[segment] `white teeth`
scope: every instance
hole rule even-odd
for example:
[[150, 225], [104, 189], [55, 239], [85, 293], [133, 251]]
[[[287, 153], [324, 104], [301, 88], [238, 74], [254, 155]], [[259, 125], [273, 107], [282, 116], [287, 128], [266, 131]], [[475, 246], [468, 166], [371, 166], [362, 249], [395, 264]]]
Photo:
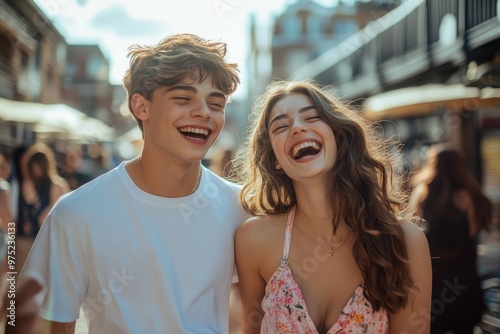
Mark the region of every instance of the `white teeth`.
[[180, 131], [184, 133], [188, 132], [192, 133], [201, 134], [207, 136], [208, 136], [209, 132], [207, 129], [198, 128], [192, 127], [181, 127], [183, 128], [179, 128], [179, 132]]
[[292, 148], [292, 153], [293, 157], [296, 157], [298, 152], [302, 149], [307, 147], [311, 147], [315, 149], [320, 150], [320, 146], [317, 142], [311, 141], [305, 141], [307, 142], [303, 142], [297, 145]]

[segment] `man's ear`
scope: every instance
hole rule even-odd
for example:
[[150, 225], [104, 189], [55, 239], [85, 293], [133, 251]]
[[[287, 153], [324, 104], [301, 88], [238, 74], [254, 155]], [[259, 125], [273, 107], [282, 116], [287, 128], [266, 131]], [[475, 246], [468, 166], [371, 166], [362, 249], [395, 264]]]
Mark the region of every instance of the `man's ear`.
[[149, 101], [143, 96], [139, 93], [136, 93], [132, 96], [131, 101], [131, 105], [134, 116], [141, 120], [142, 121], [148, 120], [149, 116]]

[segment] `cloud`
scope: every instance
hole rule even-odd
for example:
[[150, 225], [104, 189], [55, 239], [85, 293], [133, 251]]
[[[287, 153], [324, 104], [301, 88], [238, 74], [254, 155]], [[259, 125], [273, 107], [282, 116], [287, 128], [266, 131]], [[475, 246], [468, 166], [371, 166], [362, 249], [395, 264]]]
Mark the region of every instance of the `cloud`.
[[135, 18], [129, 15], [123, 6], [116, 4], [103, 10], [98, 13], [91, 19], [90, 24], [94, 29], [111, 32], [119, 36], [139, 36], [144, 35], [157, 34], [158, 32], [167, 31], [168, 27], [166, 23], [159, 21]]

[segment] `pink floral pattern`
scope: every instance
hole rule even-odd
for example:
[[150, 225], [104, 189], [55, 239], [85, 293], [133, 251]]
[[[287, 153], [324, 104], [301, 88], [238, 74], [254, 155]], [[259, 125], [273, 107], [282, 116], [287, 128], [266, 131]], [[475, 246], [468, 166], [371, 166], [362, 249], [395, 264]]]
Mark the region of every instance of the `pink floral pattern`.
[[[261, 327], [261, 333], [282, 333], [305, 334], [318, 334], [314, 324], [308, 313], [300, 288], [294, 279], [291, 271], [289, 265], [283, 265], [278, 268], [270, 279], [266, 286], [265, 296], [262, 303], [262, 307], [265, 313]], [[388, 333], [389, 326], [387, 313], [384, 310], [374, 311], [369, 303], [363, 295], [363, 286], [359, 285], [343, 309], [337, 321], [327, 333], [328, 334], [359, 333], [382, 334]]]
[[[261, 332], [265, 334], [270, 333], [319, 334], [309, 314], [300, 288], [294, 278], [288, 263], [288, 256], [295, 210], [295, 206], [289, 213], [286, 225], [282, 264], [276, 270], [266, 285], [265, 294], [262, 304], [262, 308], [265, 313], [262, 321]], [[327, 334], [359, 333], [380, 334], [388, 333], [389, 325], [388, 316], [385, 310], [374, 311], [370, 304], [363, 295], [364, 287], [360, 284], [353, 293], [352, 296], [344, 307], [339, 317]]]

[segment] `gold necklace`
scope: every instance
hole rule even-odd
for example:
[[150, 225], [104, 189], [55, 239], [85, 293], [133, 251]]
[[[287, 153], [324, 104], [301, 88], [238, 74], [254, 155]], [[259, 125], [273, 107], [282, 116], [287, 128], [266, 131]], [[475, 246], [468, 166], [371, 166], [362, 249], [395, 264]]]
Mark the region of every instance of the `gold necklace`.
[[[141, 157], [139, 157], [138, 162], [138, 166], [139, 172], [141, 176], [144, 180], [148, 191], [150, 193], [152, 193], [151, 188], [149, 185], [147, 178], [144, 175], [141, 168]], [[186, 196], [190, 195], [190, 194], [194, 193], [199, 185], [201, 177], [201, 167], [200, 167], [197, 179], [193, 188]]]
[[308, 220], [298, 205], [297, 207], [298, 209], [301, 214], [305, 220], [307, 224], [323, 245], [328, 251], [328, 258], [332, 255], [333, 255], [336, 250], [340, 248], [350, 235], [351, 231], [348, 232], [345, 238], [341, 241], [339, 245], [334, 248], [330, 247], [326, 241], [316, 232], [312, 226], [312, 225]]

